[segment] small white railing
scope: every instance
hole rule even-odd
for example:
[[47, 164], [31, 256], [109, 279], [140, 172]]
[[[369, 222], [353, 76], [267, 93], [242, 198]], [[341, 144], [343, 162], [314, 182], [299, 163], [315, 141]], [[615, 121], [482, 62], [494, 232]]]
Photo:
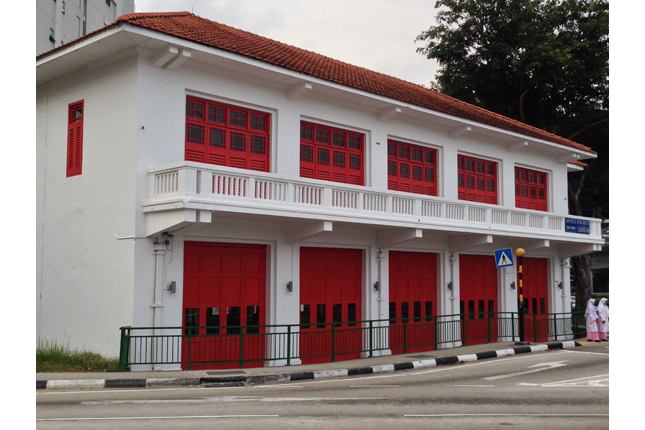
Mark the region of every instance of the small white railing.
[[226, 203], [230, 205], [252, 205], [263, 209], [306, 210], [329, 215], [358, 215], [368, 219], [373, 218], [376, 225], [385, 219], [390, 221], [440, 223], [457, 227], [471, 226], [512, 230], [528, 229], [548, 233], [565, 233], [565, 218], [589, 220], [589, 239], [601, 239], [601, 223], [598, 219], [559, 215], [515, 208], [511, 208], [412, 194], [302, 178], [294, 178], [261, 172], [247, 171], [225, 167], [205, 165], [200, 163], [182, 162], [169, 166], [151, 169], [149, 173], [150, 193], [143, 210], [160, 210], [159, 206], [179, 200], [186, 201], [195, 199], [202, 203]]

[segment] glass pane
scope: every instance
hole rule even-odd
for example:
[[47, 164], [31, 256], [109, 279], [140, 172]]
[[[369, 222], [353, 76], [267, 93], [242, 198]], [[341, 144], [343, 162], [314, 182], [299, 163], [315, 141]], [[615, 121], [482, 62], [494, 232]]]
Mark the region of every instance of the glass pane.
[[409, 316], [409, 306], [408, 302], [402, 302], [401, 305], [401, 318], [403, 318], [405, 322]]
[[432, 319], [433, 314], [432, 307], [432, 302], [430, 301], [426, 301], [425, 304], [425, 317], [426, 315], [425, 321], [431, 321]]
[[391, 320], [395, 320], [396, 318], [396, 302], [390, 302], [389, 305], [389, 319]]
[[322, 165], [329, 165], [330, 161], [330, 159], [329, 150], [322, 148], [318, 148], [318, 163]]
[[241, 310], [239, 306], [237, 307], [227, 307], [227, 324], [226, 322], [227, 327], [238, 327], [236, 328], [227, 328], [227, 334], [239, 334], [240, 330], [239, 326], [241, 325]]
[[348, 306], [348, 317], [347, 317], [349, 324], [347, 325], [351, 326], [355, 326], [356, 324], [356, 304], [354, 303], [349, 303]]
[[[247, 306], [246, 311], [247, 312], [246, 317], [246, 326], [258, 326], [260, 323], [260, 319], [259, 306]], [[247, 329], [246, 333], [259, 333], [259, 327], [252, 327]]]
[[338, 323], [342, 322], [342, 304], [333, 304], [332, 313], [333, 321], [334, 323]]
[[361, 159], [359, 155], [355, 154], [350, 154], [350, 169], [356, 170], [360, 170], [361, 168]]
[[215, 129], [211, 129], [210, 132], [210, 146], [222, 148], [226, 147], [225, 146], [225, 133], [223, 130]]
[[261, 154], [265, 154], [266, 149], [265, 138], [261, 136], [252, 136], [251, 139], [251, 151], [252, 153]]
[[198, 331], [195, 327], [199, 326], [199, 308], [186, 308], [185, 313], [184, 326], [188, 328], [184, 331], [186, 335], [197, 335]]
[[245, 151], [246, 149], [246, 136], [240, 133], [231, 133], [230, 142], [230, 149], [237, 151]]
[[312, 162], [313, 162], [313, 151], [311, 146], [305, 145], [301, 145], [301, 161]]
[[187, 137], [189, 142], [193, 143], [202, 144], [204, 143], [204, 127], [198, 125], [192, 124], [188, 124]]
[[401, 163], [399, 167], [400, 169], [400, 176], [403, 178], [409, 178], [410, 174], [409, 164]]
[[310, 321], [311, 316], [310, 311], [310, 305], [308, 304], [301, 304], [300, 318], [300, 322], [302, 325], [301, 329], [309, 329], [311, 320]]
[[206, 323], [207, 327], [206, 332], [208, 334], [220, 334], [220, 328], [214, 328], [220, 326], [220, 307], [212, 307], [206, 309]]
[[345, 167], [345, 153], [334, 151], [334, 166], [337, 167]]
[[421, 321], [421, 302], [419, 301], [415, 301], [413, 304], [413, 311], [415, 323]]
[[317, 328], [325, 328], [324, 322], [325, 324], [326, 322], [326, 305], [324, 304], [318, 304], [317, 307], [317, 324], [318, 322]]

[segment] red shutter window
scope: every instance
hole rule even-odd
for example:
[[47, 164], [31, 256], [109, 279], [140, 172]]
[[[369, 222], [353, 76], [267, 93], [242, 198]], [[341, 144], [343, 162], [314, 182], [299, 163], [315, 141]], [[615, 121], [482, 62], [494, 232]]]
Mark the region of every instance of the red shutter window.
[[186, 119], [185, 160], [252, 170], [269, 172], [270, 163], [270, 115], [260, 112], [192, 97], [186, 97]]
[[84, 101], [80, 101], [75, 103], [70, 104], [68, 108], [68, 129], [67, 146], [66, 177], [82, 175], [83, 135], [84, 109]]
[[436, 177], [436, 151], [432, 149], [410, 144], [389, 140], [388, 143], [388, 189], [407, 192], [436, 196], [437, 194]]
[[485, 160], [460, 155], [458, 158], [458, 199], [463, 200], [492, 204], [497, 204], [497, 163]]
[[310, 178], [345, 183], [359, 185], [364, 185], [363, 172], [363, 157], [364, 135], [332, 127], [305, 122], [301, 122], [300, 131], [301, 150], [300, 165], [300, 176]]
[[548, 211], [547, 196], [547, 174], [542, 172], [516, 167], [515, 168], [515, 197], [516, 207], [542, 211]]

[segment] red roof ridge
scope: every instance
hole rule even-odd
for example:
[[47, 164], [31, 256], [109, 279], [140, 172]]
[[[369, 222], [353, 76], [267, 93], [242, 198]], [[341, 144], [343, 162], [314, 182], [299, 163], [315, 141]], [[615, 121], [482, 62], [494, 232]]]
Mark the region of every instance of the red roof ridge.
[[159, 18], [179, 16], [188, 16], [193, 14], [189, 12], [185, 11], [183, 12], [156, 12], [134, 13], [126, 14], [122, 15], [117, 18], [117, 22], [132, 21], [137, 19], [146, 18]]

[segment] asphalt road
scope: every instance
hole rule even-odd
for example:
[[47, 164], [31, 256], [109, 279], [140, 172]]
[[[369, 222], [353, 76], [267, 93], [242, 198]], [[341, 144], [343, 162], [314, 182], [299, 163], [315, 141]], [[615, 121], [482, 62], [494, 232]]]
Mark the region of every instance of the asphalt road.
[[353, 377], [249, 387], [77, 390], [37, 392], [37, 429], [172, 429], [205, 428], [281, 430], [294, 429], [481, 429], [499, 427], [506, 429], [609, 429], [609, 344], [604, 343], [571, 350], [562, 350], [506, 357], [456, 365]]

